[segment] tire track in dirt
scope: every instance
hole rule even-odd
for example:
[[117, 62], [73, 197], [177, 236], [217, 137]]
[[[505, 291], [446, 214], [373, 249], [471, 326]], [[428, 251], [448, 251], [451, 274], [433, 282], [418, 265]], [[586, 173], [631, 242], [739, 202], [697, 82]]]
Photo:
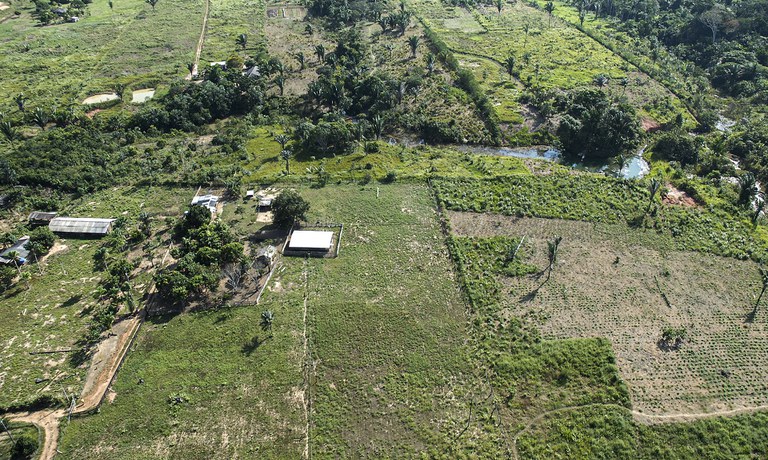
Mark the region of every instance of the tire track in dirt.
[[198, 72], [199, 62], [204, 42], [207, 27], [207, 23], [209, 15], [210, 7], [210, 0], [205, 0], [205, 10], [202, 25], [200, 37], [196, 48], [195, 57], [193, 64], [193, 68], [190, 74], [185, 77], [186, 80], [191, 80], [193, 76], [199, 74]]

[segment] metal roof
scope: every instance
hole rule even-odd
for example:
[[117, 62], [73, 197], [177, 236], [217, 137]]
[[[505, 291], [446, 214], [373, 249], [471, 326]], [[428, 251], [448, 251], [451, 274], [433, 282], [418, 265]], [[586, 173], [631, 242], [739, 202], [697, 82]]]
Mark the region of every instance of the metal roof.
[[29, 221], [49, 221], [54, 218], [58, 214], [55, 212], [49, 212], [33, 211], [29, 216]]
[[111, 230], [111, 226], [115, 219], [91, 218], [81, 218], [57, 217], [52, 219], [49, 225], [50, 230], [57, 233], [72, 233], [85, 234], [102, 235], [106, 234]]
[[13, 260], [7, 257], [11, 252], [16, 251], [22, 264], [29, 254], [29, 250], [24, 246], [29, 242], [30, 238], [29, 236], [25, 236], [21, 238], [12, 246], [0, 253], [0, 263], [4, 264], [8, 264], [13, 262]]
[[291, 249], [327, 250], [331, 249], [333, 236], [334, 232], [330, 231], [299, 231], [297, 230], [292, 233], [288, 248]]

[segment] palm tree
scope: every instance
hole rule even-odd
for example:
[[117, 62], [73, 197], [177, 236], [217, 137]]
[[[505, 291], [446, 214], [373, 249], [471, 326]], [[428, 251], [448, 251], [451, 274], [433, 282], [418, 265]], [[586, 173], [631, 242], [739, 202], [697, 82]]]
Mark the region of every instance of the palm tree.
[[761, 278], [762, 286], [761, 291], [758, 297], [750, 317], [754, 320], [759, 304], [765, 292], [768, 288], [768, 270], [761, 266], [762, 267], [758, 267]]
[[247, 48], [248, 38], [247, 34], [243, 33], [242, 33], [237, 36], [237, 37], [235, 41], [237, 46], [241, 47], [243, 51]]
[[514, 72], [514, 68], [516, 64], [516, 59], [514, 55], [510, 54], [509, 54], [507, 58], [505, 59], [504, 64], [506, 70], [508, 74], [512, 77]]
[[750, 172], [746, 172], [739, 177], [740, 191], [739, 196], [738, 203], [745, 206], [751, 204], [755, 195], [757, 192], [756, 188], [757, 184], [755, 176]]
[[290, 176], [290, 165], [289, 161], [290, 159], [293, 155], [292, 151], [288, 149], [283, 149], [280, 154], [281, 158], [285, 161], [285, 166], [286, 174]]
[[752, 217], [752, 221], [754, 225], [756, 225], [761, 214], [764, 210], [766, 205], [765, 197], [761, 195], [757, 201], [756, 199], [755, 208]]
[[309, 23], [307, 23], [305, 27], [305, 33], [310, 36], [312, 36], [314, 32], [313, 26]]
[[371, 120], [376, 140], [380, 140], [384, 127], [384, 120], [379, 114], [375, 114]]
[[284, 96], [284, 85], [286, 81], [286, 79], [281, 72], [274, 80], [274, 82], [277, 86], [278, 87], [280, 92], [280, 96]]
[[193, 62], [191, 62], [187, 64], [186, 67], [190, 75], [191, 76], [192, 76], [195, 68], [195, 63]]
[[412, 56], [414, 58], [416, 57], [416, 53], [420, 42], [420, 37], [415, 35], [414, 36], [410, 36], [408, 39], [408, 43], [411, 50]]
[[499, 14], [501, 14], [504, 4], [504, 0], [496, 0], [495, 4], [497, 8]]
[[299, 62], [300, 68], [299, 70], [302, 71], [305, 69], [306, 62], [306, 58], [303, 52], [299, 52], [294, 55], [294, 56], [297, 60]]
[[430, 53], [426, 55], [426, 65], [427, 75], [430, 76], [433, 74], [436, 67], [436, 58], [434, 54]]
[[596, 85], [600, 88], [604, 88], [608, 84], [609, 80], [609, 77], [605, 74], [601, 73], [597, 75], [596, 75], [593, 80]]
[[149, 237], [151, 234], [151, 217], [149, 213], [145, 212], [141, 212], [139, 215], [139, 230], [145, 237]]
[[44, 131], [46, 126], [50, 122], [50, 118], [47, 112], [40, 107], [36, 107], [33, 113], [32, 117], [32, 121]]
[[549, 16], [549, 25], [551, 28], [551, 21], [555, 7], [554, 3], [552, 1], [548, 1], [545, 6], [545, 10], [546, 10]]
[[548, 252], [548, 259], [549, 261], [547, 279], [546, 277], [545, 283], [549, 280], [552, 272], [557, 261], [559, 246], [562, 240], [562, 236], [558, 236], [553, 240], [547, 242]]
[[271, 338], [272, 336], [272, 327], [274, 319], [274, 313], [270, 310], [266, 310], [261, 313], [261, 320], [260, 325], [263, 331], [269, 331]]
[[285, 150], [285, 145], [289, 142], [290, 138], [285, 134], [279, 134], [274, 136], [274, 140], [280, 144], [281, 148], [281, 149]]
[[385, 47], [388, 51], [388, 57], [391, 61], [394, 48], [395, 50], [395, 45], [392, 43], [388, 43], [384, 45]]
[[15, 142], [20, 139], [20, 134], [17, 128], [12, 125], [10, 121], [4, 121], [0, 123], [0, 131], [3, 135], [5, 137], [6, 141], [10, 143], [12, 147], [15, 147]]
[[527, 41], [529, 34], [531, 25], [529, 19], [526, 19], [523, 25], [523, 29], [525, 37], [524, 40], [524, 47], [523, 49], [525, 50], [527, 45]]
[[626, 77], [624, 77], [619, 80], [620, 87], [621, 85], [622, 87], [622, 97], [626, 92], [626, 90], [629, 84], [629, 79]]
[[661, 185], [661, 181], [656, 178], [652, 178], [648, 185], [649, 195], [650, 193], [649, 199], [649, 203], [646, 213], [650, 210], [653, 205], [656, 194], [659, 192]]
[[108, 1], [108, 5], [111, 11], [112, 9], [113, 11], [114, 5], [112, 0], [111, 0]]
[[28, 99], [25, 97], [24, 93], [21, 93], [14, 97], [14, 101], [17, 105], [20, 111], [24, 112], [25, 110], [25, 105]]
[[158, 2], [158, 0], [145, 0], [145, 2], [151, 6], [154, 13], [156, 5]]
[[5, 257], [13, 262], [19, 274], [20, 276], [21, 274], [21, 269], [19, 264], [18, 263], [20, 259], [19, 252], [14, 250], [7, 253]]
[[323, 45], [324, 44], [319, 44], [315, 46], [315, 54], [318, 58], [319, 63], [323, 63], [323, 62], [325, 58], [325, 49]]

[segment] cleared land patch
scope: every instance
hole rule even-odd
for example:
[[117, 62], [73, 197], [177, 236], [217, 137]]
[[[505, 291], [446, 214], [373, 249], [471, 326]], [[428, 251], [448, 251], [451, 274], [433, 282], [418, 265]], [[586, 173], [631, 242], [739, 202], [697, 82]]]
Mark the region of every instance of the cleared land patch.
[[[542, 268], [547, 265], [546, 242], [556, 235], [563, 236], [557, 267], [550, 281], [537, 290], [544, 280], [530, 277], [503, 278], [502, 308], [510, 315], [540, 329], [544, 338], [606, 337], [611, 341], [622, 378], [628, 385], [635, 410], [654, 414], [716, 411], [764, 405], [768, 402], [765, 343], [768, 336], [768, 323], [764, 309], [759, 309], [753, 321], [747, 321], [760, 287], [757, 265], [752, 262], [666, 249], [664, 244], [654, 245], [654, 232], [628, 229], [622, 226], [533, 218], [519, 218], [486, 214], [448, 212], [452, 226], [457, 235], [476, 237], [500, 235], [526, 238], [525, 246], [531, 253], [530, 263]], [[679, 350], [665, 352], [659, 344], [663, 328], [686, 327], [687, 336]], [[671, 305], [666, 305], [662, 292]]]

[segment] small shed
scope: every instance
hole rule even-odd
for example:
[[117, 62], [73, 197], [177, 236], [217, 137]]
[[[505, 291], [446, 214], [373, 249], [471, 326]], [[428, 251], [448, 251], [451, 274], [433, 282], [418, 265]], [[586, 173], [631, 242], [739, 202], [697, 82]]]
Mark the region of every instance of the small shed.
[[255, 195], [255, 191], [253, 190], [247, 190], [245, 198], [248, 200], [253, 199]]
[[326, 252], [331, 250], [334, 233], [333, 231], [319, 231], [295, 230], [291, 235], [288, 247], [290, 250], [299, 251], [311, 251]]
[[259, 197], [259, 201], [258, 206], [260, 211], [266, 211], [271, 209], [273, 200], [271, 197]]
[[52, 219], [57, 216], [57, 212], [49, 212], [35, 211], [30, 214], [28, 219], [31, 226], [35, 226], [48, 225]]
[[216, 213], [216, 207], [219, 200], [219, 196], [207, 194], [209, 195], [195, 196], [192, 200], [191, 205], [196, 206], [202, 206], [207, 208], [212, 214]]
[[115, 219], [87, 218], [55, 217], [49, 222], [49, 227], [52, 232], [62, 235], [74, 236], [97, 237], [103, 236], [111, 232], [113, 223]]
[[21, 238], [13, 245], [0, 253], [0, 264], [8, 265], [13, 263], [13, 259], [8, 256], [15, 251], [18, 256], [18, 264], [21, 265], [25, 263], [29, 255], [29, 251], [26, 246], [30, 239], [29, 235]]
[[210, 67], [219, 67], [223, 70], [227, 70], [227, 66], [226, 61], [218, 61], [216, 62], [212, 62], [210, 63]]

